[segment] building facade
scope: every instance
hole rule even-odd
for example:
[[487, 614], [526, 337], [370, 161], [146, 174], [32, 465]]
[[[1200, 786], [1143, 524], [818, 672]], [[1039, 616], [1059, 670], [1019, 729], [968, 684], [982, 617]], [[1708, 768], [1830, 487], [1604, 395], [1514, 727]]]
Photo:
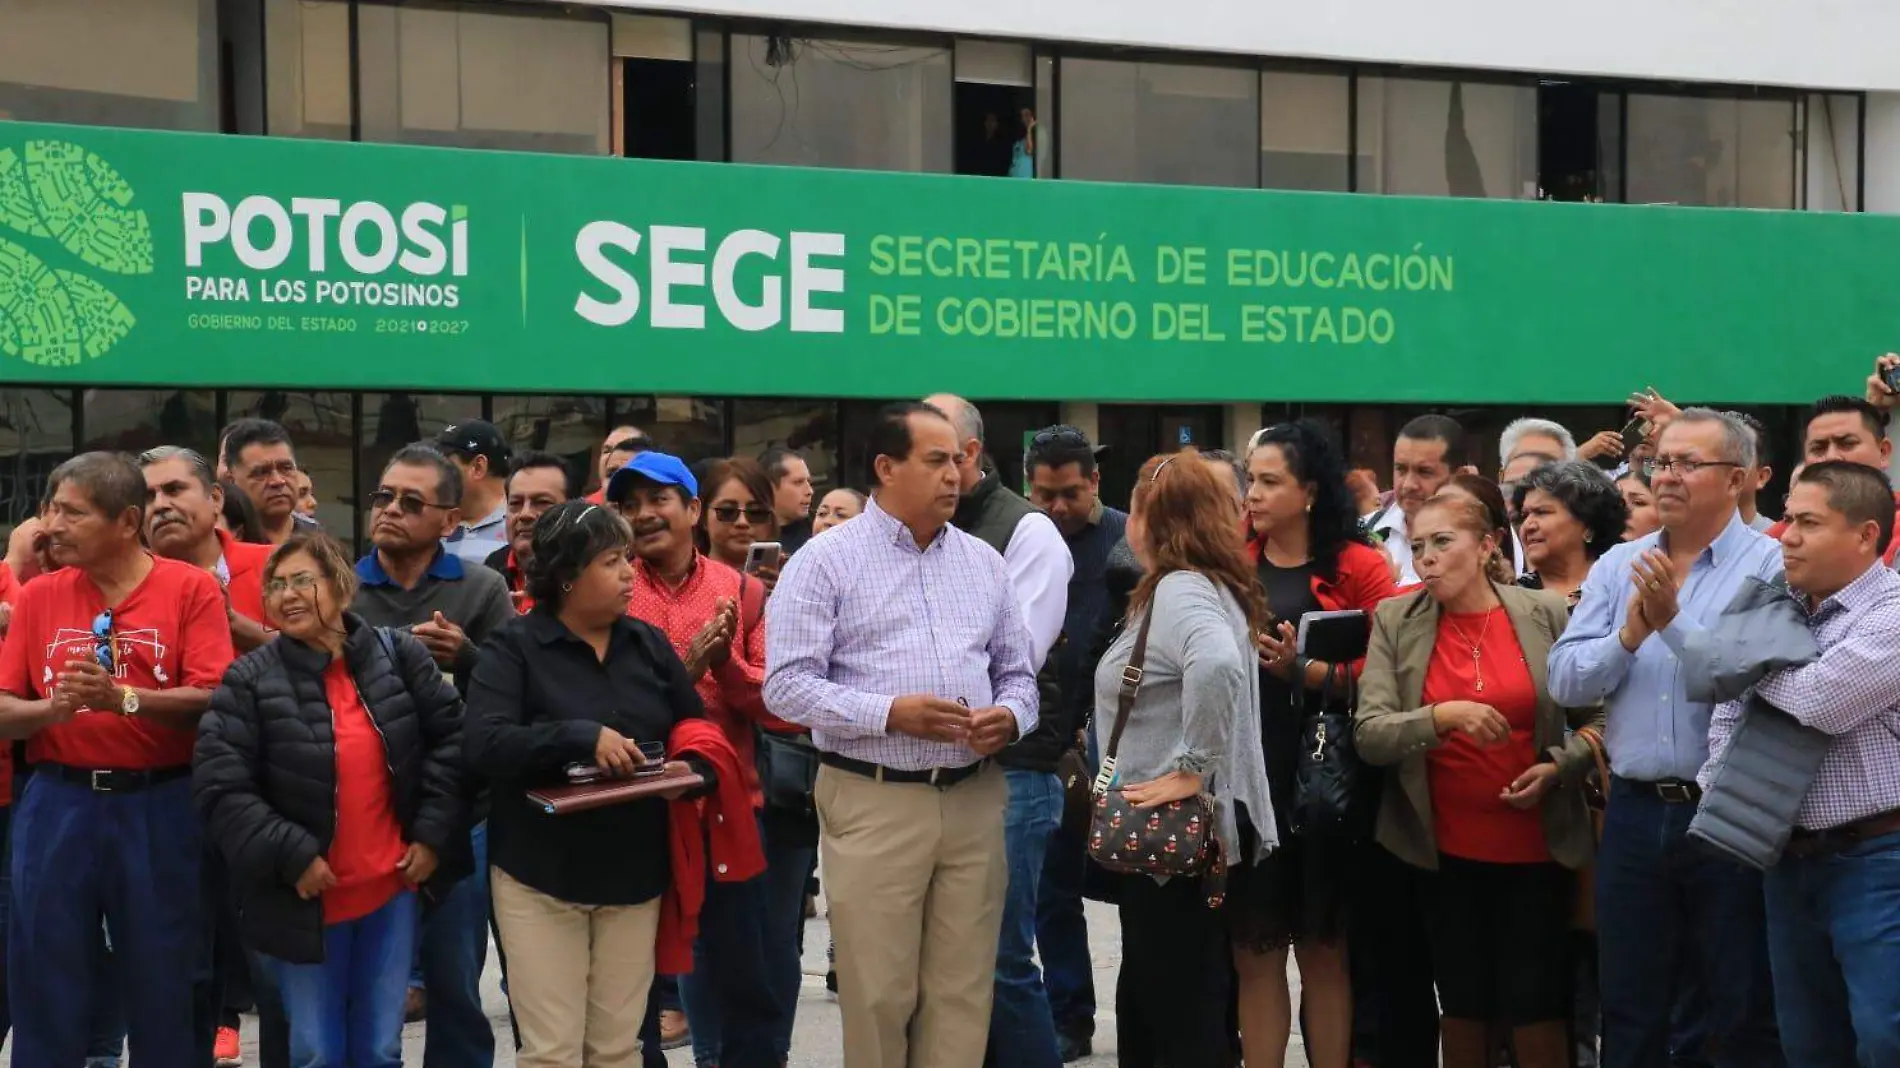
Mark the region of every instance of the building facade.
[[[666, 9], [615, 3], [391, 3], [355, 0], [0, 0], [0, 120], [292, 139], [1023, 180], [1121, 183], [1123, 192], [918, 193], [972, 233], [1101, 205], [1107, 219], [1222, 215], [1257, 234], [1247, 199], [1141, 194], [1144, 186], [1323, 192], [1364, 198], [1312, 207], [1338, 233], [1385, 196], [1658, 205], [1657, 219], [1679, 220], [1672, 207], [1840, 214], [1900, 211], [1900, 72], [1882, 46], [1900, 30], [1900, 8], [1837, 9], [1796, 3], [1608, 0], [1578, 14], [1538, 14], [1494, 0], [1350, 0], [1295, 6], [1207, 0], [1173, 8], [1122, 0], [944, 4], [913, 0], [703, 0]], [[333, 530], [360, 525], [358, 502], [391, 449], [475, 414], [499, 423], [519, 442], [584, 459], [609, 425], [632, 421], [689, 458], [789, 445], [806, 451], [821, 482], [862, 483], [862, 427], [879, 398], [927, 391], [895, 339], [840, 360], [787, 348], [790, 382], [743, 370], [685, 379], [633, 363], [574, 388], [550, 388], [538, 372], [562, 352], [521, 352], [518, 384], [389, 365], [370, 376], [283, 365], [269, 347], [216, 381], [162, 367], [71, 376], [0, 354], [0, 527], [29, 511], [49, 465], [76, 449], [186, 443], [209, 449], [224, 420], [266, 414], [292, 427]], [[1265, 421], [1305, 412], [1334, 422], [1360, 462], [1383, 468], [1392, 428], [1425, 408], [1453, 411], [1483, 436], [1532, 402], [1585, 434], [1621, 425], [1620, 392], [1652, 384], [1684, 399], [1750, 403], [1780, 431], [1817, 380], [1851, 390], [1872, 351], [1756, 350], [1740, 373], [1700, 357], [1559, 342], [1641, 243], [1566, 245], [1532, 213], [1597, 210], [1554, 204], [1457, 212], [1444, 224], [1494, 242], [1494, 271], [1518, 270], [1587, 296], [1542, 310], [1492, 309], [1511, 328], [1471, 334], [1479, 367], [1506, 368], [1506, 397], [1467, 370], [1436, 377], [1429, 362], [1344, 350], [1318, 368], [1356, 383], [1335, 389], [1316, 370], [1260, 372], [1238, 342], [1203, 346], [1190, 384], [1130, 397], [1123, 366], [1066, 355], [1021, 389], [1003, 372], [977, 381], [998, 462], [1012, 470], [1025, 432], [1060, 419], [1115, 445], [1108, 490], [1116, 495], [1146, 453], [1186, 444], [1232, 447]], [[1798, 281], [1834, 255], [1845, 230], [1816, 221], [1782, 246], [1779, 225], [1736, 220], [1767, 290], [1790, 277], [1786, 307], [1755, 312], [1835, 321], [1879, 314], [1856, 290], [1843, 308], [1826, 304], [1833, 277]], [[1656, 242], [1721, 243], [1693, 221], [1657, 223]], [[1783, 373], [1777, 355], [1812, 371], [1783, 390], [1751, 383]], [[1716, 315], [1703, 290], [1658, 315]], [[1390, 209], [1405, 225], [1436, 226], [1431, 208]], [[548, 163], [549, 197], [561, 197], [571, 172]], [[1127, 358], [1161, 367], [1171, 352], [1150, 347]], [[1208, 371], [1209, 354], [1234, 364], [1228, 381]], [[1631, 368], [1626, 386], [1599, 373], [1603, 364]], [[1866, 330], [1826, 336], [1861, 344]]]

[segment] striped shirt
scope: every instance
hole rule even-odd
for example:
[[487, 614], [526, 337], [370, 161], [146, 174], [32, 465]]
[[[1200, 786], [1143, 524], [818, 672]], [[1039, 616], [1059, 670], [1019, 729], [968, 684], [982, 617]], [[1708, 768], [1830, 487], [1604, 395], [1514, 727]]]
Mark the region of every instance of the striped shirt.
[[887, 732], [887, 718], [895, 697], [926, 693], [979, 708], [1001, 705], [1014, 713], [1021, 736], [1027, 736], [1038, 723], [1038, 694], [1031, 665], [1031, 640], [999, 554], [977, 538], [947, 525], [921, 550], [909, 529], [871, 501], [861, 516], [814, 539], [788, 561], [767, 606], [765, 703], [773, 715], [810, 728], [819, 749], [900, 770], [961, 767], [979, 759], [967, 746], [933, 742]]
[[[1851, 583], [1823, 601], [1809, 615], [1809, 627], [1822, 652], [1819, 660], [1773, 673], [1755, 687], [1760, 696], [1804, 724], [1832, 736], [1830, 747], [1797, 815], [1797, 825], [1807, 830], [1824, 830], [1900, 808], [1900, 575], [1878, 562]], [[1710, 759], [1700, 777], [1705, 787], [1711, 780], [1743, 711], [1743, 700], [1717, 706], [1710, 723]]]

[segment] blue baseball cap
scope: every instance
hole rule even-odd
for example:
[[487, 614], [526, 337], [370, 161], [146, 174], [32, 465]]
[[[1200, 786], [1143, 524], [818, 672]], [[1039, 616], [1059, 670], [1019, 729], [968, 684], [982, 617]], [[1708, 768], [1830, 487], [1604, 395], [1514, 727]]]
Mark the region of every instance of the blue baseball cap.
[[678, 486], [690, 498], [698, 498], [698, 483], [685, 463], [673, 455], [655, 451], [645, 451], [637, 454], [609, 478], [604, 499], [617, 503], [627, 495], [637, 478], [662, 485]]

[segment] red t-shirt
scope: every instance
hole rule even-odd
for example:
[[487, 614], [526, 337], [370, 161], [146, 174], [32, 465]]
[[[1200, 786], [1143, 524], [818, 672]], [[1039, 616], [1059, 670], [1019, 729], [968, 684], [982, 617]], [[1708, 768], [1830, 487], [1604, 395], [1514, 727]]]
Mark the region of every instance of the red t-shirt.
[[[216, 578], [196, 566], [153, 556], [149, 575], [114, 608], [110, 635], [117, 684], [150, 691], [180, 687], [215, 690], [234, 655], [224, 597]], [[94, 620], [105, 611], [104, 596], [83, 570], [69, 567], [41, 576], [20, 589], [6, 643], [0, 647], [0, 690], [28, 700], [47, 699], [68, 659], [91, 659], [95, 654]], [[141, 770], [190, 766], [196, 730], [167, 728], [148, 719], [82, 709], [71, 721], [42, 729], [28, 742], [27, 759], [86, 769]]]
[[225, 531], [218, 529], [217, 534], [228, 574], [228, 581], [225, 588], [231, 607], [238, 615], [265, 626], [270, 626], [264, 611], [263, 581], [264, 567], [274, 547], [238, 541]]
[[337, 924], [361, 918], [379, 910], [404, 888], [397, 866], [407, 851], [395, 810], [385, 745], [343, 661], [335, 659], [324, 671], [324, 686], [331, 710], [336, 769], [336, 829], [326, 860], [338, 883], [321, 897], [325, 924]]
[[[727, 662], [706, 672], [696, 686], [708, 718], [722, 727], [739, 755], [755, 805], [764, 804], [755, 769], [756, 747], [751, 730], [756, 723], [775, 729], [790, 729], [766, 713], [761, 692], [765, 676], [765, 632], [763, 615], [750, 619], [742, 603], [739, 624]], [[670, 590], [643, 561], [636, 562], [633, 594], [628, 614], [663, 630], [684, 661], [698, 632], [713, 616], [719, 599], [741, 600], [741, 575], [737, 570], [697, 554], [693, 571], [679, 590]], [[753, 601], [762, 590], [755, 578], [745, 578], [745, 584], [754, 588]]]
[[[13, 743], [0, 741], [0, 809], [11, 803], [13, 771]], [[13, 606], [21, 586], [16, 581], [9, 566], [0, 560], [0, 605]], [[0, 632], [0, 647], [4, 646], [4, 635]]]
[[[1534, 739], [1537, 692], [1507, 611], [1501, 605], [1487, 613], [1442, 615], [1421, 695], [1425, 705], [1464, 699], [1491, 705], [1510, 725], [1510, 737], [1503, 745], [1484, 749], [1457, 731], [1428, 754], [1428, 773], [1435, 836], [1440, 853], [1481, 862], [1517, 864], [1551, 861], [1539, 809], [1516, 810], [1500, 798], [1503, 791], [1537, 760]], [[1477, 664], [1472, 653], [1474, 641], [1480, 650]], [[1476, 689], [1480, 674], [1485, 688]]]

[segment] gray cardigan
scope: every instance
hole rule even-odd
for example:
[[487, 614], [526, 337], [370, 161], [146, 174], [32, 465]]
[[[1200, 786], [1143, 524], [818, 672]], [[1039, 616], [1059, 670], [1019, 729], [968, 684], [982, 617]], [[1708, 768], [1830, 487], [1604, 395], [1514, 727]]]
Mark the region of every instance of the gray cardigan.
[[[1142, 682], [1117, 754], [1117, 779], [1122, 784], [1146, 782], [1178, 769], [1201, 774], [1216, 806], [1216, 831], [1229, 865], [1255, 862], [1278, 845], [1262, 741], [1257, 657], [1246, 612], [1231, 593], [1196, 571], [1176, 571], [1159, 580], [1150, 610], [1154, 613]], [[1140, 618], [1131, 618], [1104, 655], [1096, 671], [1094, 729], [1100, 751], [1105, 757], [1116, 714], [1122, 674], [1132, 652]], [[1234, 803], [1244, 803], [1258, 840], [1253, 856], [1242, 858]]]

